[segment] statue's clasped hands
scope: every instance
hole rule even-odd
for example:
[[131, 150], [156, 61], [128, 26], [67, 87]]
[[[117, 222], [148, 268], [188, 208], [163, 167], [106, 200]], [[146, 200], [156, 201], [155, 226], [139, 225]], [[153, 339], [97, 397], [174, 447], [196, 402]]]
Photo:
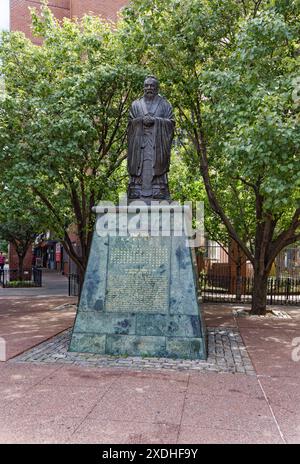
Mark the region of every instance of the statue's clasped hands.
[[145, 126], [149, 126], [154, 125], [155, 121], [155, 118], [149, 115], [147, 115], [143, 118], [143, 122]]

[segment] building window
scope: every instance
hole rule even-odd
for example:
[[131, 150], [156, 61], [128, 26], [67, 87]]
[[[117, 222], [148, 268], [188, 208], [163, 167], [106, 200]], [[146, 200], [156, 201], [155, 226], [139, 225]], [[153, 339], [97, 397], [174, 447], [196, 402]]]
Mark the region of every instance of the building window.
[[209, 260], [219, 262], [220, 260], [220, 246], [217, 242], [209, 240], [208, 239], [207, 248], [207, 257]]

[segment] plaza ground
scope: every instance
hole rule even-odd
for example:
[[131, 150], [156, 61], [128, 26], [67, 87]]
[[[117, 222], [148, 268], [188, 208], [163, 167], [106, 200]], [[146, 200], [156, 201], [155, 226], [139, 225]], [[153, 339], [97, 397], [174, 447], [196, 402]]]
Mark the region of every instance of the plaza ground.
[[[131, 367], [90, 367], [86, 364], [61, 362], [58, 357], [55, 362], [17, 362], [17, 356], [47, 340], [71, 327], [74, 320], [75, 312], [73, 307], [63, 305], [74, 303], [76, 299], [66, 296], [66, 279], [52, 273], [40, 296], [36, 289], [16, 290], [0, 289], [0, 336], [7, 340], [8, 361], [0, 363], [0, 443], [155, 443], [159, 444], [218, 443], [300, 443], [300, 361], [293, 360], [293, 340], [300, 336], [300, 307], [279, 307], [292, 317], [287, 319], [234, 317], [232, 310], [236, 305], [204, 304], [205, 322], [209, 328], [221, 328], [238, 331], [244, 344], [254, 369], [250, 374], [200, 371], [189, 368], [182, 370], [159, 367], [155, 369]], [[51, 281], [60, 281], [52, 286]]]

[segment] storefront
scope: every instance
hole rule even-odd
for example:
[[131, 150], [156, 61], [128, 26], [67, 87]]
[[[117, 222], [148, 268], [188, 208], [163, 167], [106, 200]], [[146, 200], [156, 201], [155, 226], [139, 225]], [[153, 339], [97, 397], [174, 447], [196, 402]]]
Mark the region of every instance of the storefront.
[[60, 263], [61, 259], [60, 258], [61, 254], [57, 250], [61, 248], [59, 242], [52, 240], [42, 240], [37, 244], [35, 245], [34, 250], [34, 256], [35, 266], [52, 270], [56, 270], [56, 269], [60, 270]]

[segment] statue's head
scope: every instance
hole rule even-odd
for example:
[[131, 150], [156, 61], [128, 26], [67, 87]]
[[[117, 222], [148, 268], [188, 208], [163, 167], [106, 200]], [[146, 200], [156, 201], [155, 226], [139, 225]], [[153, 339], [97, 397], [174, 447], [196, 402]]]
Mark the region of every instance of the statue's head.
[[145, 79], [144, 84], [144, 93], [145, 97], [149, 98], [153, 98], [158, 94], [159, 88], [159, 83], [158, 79], [154, 76], [149, 76]]

